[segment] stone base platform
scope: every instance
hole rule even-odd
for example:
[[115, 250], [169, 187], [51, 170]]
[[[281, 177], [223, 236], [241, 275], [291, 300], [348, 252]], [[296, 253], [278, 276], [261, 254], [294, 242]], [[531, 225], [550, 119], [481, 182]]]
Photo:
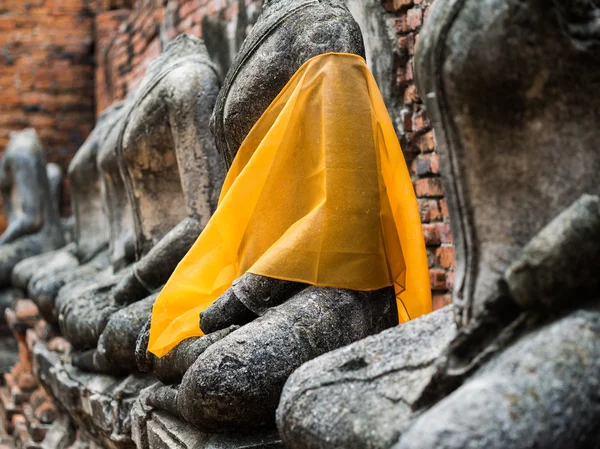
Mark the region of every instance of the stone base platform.
[[[122, 378], [85, 372], [71, 365], [71, 345], [41, 319], [34, 304], [27, 300], [17, 300], [6, 311], [7, 322], [14, 337], [8, 337], [14, 346], [13, 367], [2, 379], [5, 385], [0, 385], [0, 420], [7, 439], [0, 434], [0, 449], [5, 440], [10, 447], [29, 449], [262, 449], [284, 449], [276, 430], [247, 434], [214, 434], [202, 432], [175, 417], [146, 405], [148, 394], [162, 384], [153, 377], [139, 374]], [[18, 359], [15, 353], [18, 342]]]
[[275, 449], [284, 448], [275, 431], [253, 434], [211, 434], [200, 432], [184, 422], [162, 411], [157, 411], [146, 405], [146, 399], [151, 390], [161, 385], [156, 379], [150, 376], [132, 375], [123, 379], [109, 376], [86, 373], [72, 366], [62, 354], [48, 349], [42, 342], [33, 345], [33, 363], [35, 375], [56, 400], [59, 406], [69, 414], [80, 434], [77, 438], [79, 445], [74, 447], [121, 449], [129, 448], [150, 449]]

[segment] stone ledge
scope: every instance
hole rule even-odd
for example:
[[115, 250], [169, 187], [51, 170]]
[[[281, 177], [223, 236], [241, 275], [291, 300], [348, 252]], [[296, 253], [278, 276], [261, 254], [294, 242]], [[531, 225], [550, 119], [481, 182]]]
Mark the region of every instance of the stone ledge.
[[67, 412], [79, 428], [99, 444], [109, 449], [135, 448], [131, 436], [131, 426], [130, 411], [140, 390], [156, 382], [154, 378], [147, 376], [131, 375], [124, 379], [82, 372], [67, 362], [61, 354], [51, 351], [43, 343], [36, 343], [33, 348], [33, 365], [35, 375], [52, 395], [60, 407]]
[[146, 405], [146, 399], [153, 389], [162, 384], [158, 383], [141, 391], [131, 411], [132, 437], [138, 449], [285, 449], [276, 431], [269, 431], [239, 434], [218, 434], [202, 432], [193, 427], [189, 424], [165, 412], [156, 410]]

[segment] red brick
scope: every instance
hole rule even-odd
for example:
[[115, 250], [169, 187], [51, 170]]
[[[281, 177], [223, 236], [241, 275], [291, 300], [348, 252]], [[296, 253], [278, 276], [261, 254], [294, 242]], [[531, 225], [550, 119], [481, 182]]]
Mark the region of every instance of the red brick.
[[404, 92], [404, 103], [405, 105], [409, 105], [415, 103], [420, 103], [421, 101], [419, 94], [418, 94], [416, 86], [412, 85], [407, 88]]
[[440, 291], [447, 290], [446, 279], [446, 271], [444, 270], [434, 268], [429, 271], [430, 279], [431, 289], [435, 291]]
[[417, 30], [422, 24], [423, 12], [418, 6], [407, 11], [407, 25], [411, 31]]
[[424, 238], [426, 246], [437, 246], [441, 244], [441, 239], [439, 234], [439, 230], [436, 224], [423, 224], [422, 226], [423, 230]]
[[444, 220], [448, 220], [449, 218], [449, 213], [446, 200], [444, 199], [442, 200], [440, 200], [440, 205], [442, 213], [443, 218]]
[[418, 197], [443, 197], [443, 189], [442, 184], [440, 178], [424, 178], [416, 181], [415, 186], [416, 193]]
[[453, 236], [451, 230], [450, 224], [448, 223], [437, 223], [436, 225], [438, 230], [438, 234], [440, 238], [441, 243], [446, 244], [452, 244], [454, 243]]
[[431, 127], [429, 119], [424, 111], [421, 110], [413, 115], [413, 131], [419, 132], [430, 128]]
[[429, 131], [421, 136], [420, 137], [418, 143], [418, 147], [421, 152], [424, 153], [433, 151], [435, 148], [435, 143], [433, 131]]
[[446, 285], [449, 290], [451, 290], [454, 288], [455, 276], [455, 271], [453, 270], [451, 270], [446, 273]]
[[438, 155], [434, 153], [427, 154], [418, 156], [415, 160], [415, 174], [421, 177], [424, 176], [439, 174], [439, 162]]
[[414, 34], [410, 33], [409, 35], [403, 36], [398, 39], [398, 47], [399, 49], [404, 51], [409, 55], [413, 55], [414, 53], [414, 47], [415, 43]]
[[434, 310], [438, 310], [450, 304], [451, 304], [452, 298], [450, 294], [435, 294], [437, 295], [433, 295], [433, 308]]
[[455, 256], [454, 252], [454, 248], [449, 246], [445, 246], [437, 249], [436, 252], [436, 265], [440, 266], [440, 267], [448, 269], [454, 266]]

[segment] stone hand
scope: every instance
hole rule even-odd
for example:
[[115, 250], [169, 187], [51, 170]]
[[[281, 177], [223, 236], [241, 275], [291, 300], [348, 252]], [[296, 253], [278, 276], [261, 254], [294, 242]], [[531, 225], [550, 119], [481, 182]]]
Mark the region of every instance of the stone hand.
[[[383, 330], [397, 323], [397, 310], [393, 289], [389, 287], [373, 292], [357, 292], [348, 290], [308, 286], [246, 274], [232, 288], [237, 295], [225, 294], [208, 312], [206, 321], [215, 328], [242, 316], [238, 303], [250, 304], [259, 316], [238, 329], [228, 327], [199, 338], [186, 340], [158, 361], [171, 371], [177, 365], [187, 367], [178, 388], [165, 387], [149, 398], [150, 405], [168, 411], [201, 428], [217, 431], [262, 427], [273, 423], [280, 394], [287, 377], [303, 363], [322, 354]], [[177, 381], [183, 370], [177, 368], [176, 373], [164, 371], [153, 360], [145, 364], [151, 366], [152, 372], [164, 381]], [[250, 300], [246, 295], [241, 300], [240, 283], [245, 287], [256, 286], [247, 293], [256, 293]], [[147, 333], [138, 340], [138, 356], [147, 346]], [[224, 310], [225, 304], [237, 304], [234, 312]], [[282, 286], [297, 292], [285, 294]], [[218, 317], [224, 312], [224, 318], [211, 318], [212, 313]]]
[[116, 304], [121, 305], [127, 305], [140, 300], [146, 297], [151, 293], [140, 281], [134, 272], [135, 268], [124, 277], [123, 277], [115, 287], [113, 293], [113, 297]]
[[200, 314], [200, 327], [204, 333], [208, 334], [232, 325], [243, 325], [262, 315], [270, 308], [280, 305], [300, 291], [306, 288], [306, 284], [270, 278], [250, 273], [246, 273], [234, 282], [232, 286], [207, 309]]
[[160, 380], [166, 384], [170, 384], [179, 383], [187, 370], [204, 351], [214, 343], [220, 340], [239, 328], [239, 326], [231, 326], [202, 337], [195, 337], [189, 338], [183, 341], [167, 354], [161, 358], [155, 356], [147, 350], [149, 341], [150, 331], [150, 320], [148, 320], [139, 334], [135, 350], [135, 357], [138, 368], [141, 372], [151, 372]]

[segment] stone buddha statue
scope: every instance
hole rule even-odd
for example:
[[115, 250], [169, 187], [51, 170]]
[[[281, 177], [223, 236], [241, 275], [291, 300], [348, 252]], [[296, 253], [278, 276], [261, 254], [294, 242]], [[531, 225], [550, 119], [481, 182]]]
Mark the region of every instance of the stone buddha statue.
[[[318, 287], [246, 273], [239, 278], [211, 307], [201, 314], [201, 328], [205, 336], [186, 339], [160, 359], [147, 352], [148, 327], [142, 332], [138, 341], [138, 364], [167, 383], [180, 383], [178, 388], [167, 386], [157, 391], [151, 399], [152, 405], [167, 410], [201, 428], [212, 430], [251, 428], [273, 425], [275, 410], [283, 384], [292, 371], [309, 359], [394, 325], [399, 321], [393, 287], [370, 292]], [[364, 54], [361, 32], [342, 0], [271, 0], [264, 3], [262, 14], [242, 46], [227, 75], [217, 101], [211, 123], [217, 146], [226, 167], [230, 167], [240, 146], [252, 127], [298, 69], [313, 56], [330, 52]]]
[[6, 287], [10, 285], [12, 271], [16, 264], [25, 258], [53, 250], [64, 245], [64, 238], [61, 227], [56, 198], [52, 195], [45, 160], [44, 150], [34, 129], [29, 129], [13, 133], [0, 163], [0, 188], [3, 198], [5, 212], [8, 218], [8, 227], [0, 237], [0, 285]]
[[74, 363], [83, 368], [118, 373], [136, 370], [134, 351], [138, 332], [149, 317], [154, 297], [150, 294], [163, 284], [199, 235], [215, 208], [222, 179], [220, 162], [208, 128], [209, 120], [218, 92], [217, 74], [200, 39], [187, 35], [181, 35], [169, 44], [161, 56], [153, 62], [139, 88], [126, 102], [122, 118], [99, 152], [98, 163], [103, 177], [104, 203], [110, 227], [110, 254], [111, 268], [85, 287], [86, 293], [82, 294], [77, 287], [73, 292], [61, 291], [57, 303], [63, 335], [79, 350], [91, 350], [74, 358]]
[[[372, 447], [406, 449], [451, 449], [584, 448], [597, 446], [599, 413], [596, 401], [600, 351], [598, 302], [600, 285], [595, 268], [600, 259], [600, 189], [596, 181], [600, 160], [594, 144], [600, 137], [597, 125], [600, 115], [593, 92], [600, 86], [598, 2], [567, 1], [546, 3], [531, 0], [435, 1], [420, 36], [415, 59], [418, 84], [434, 126], [457, 251], [457, 276], [452, 306], [303, 365], [290, 379], [282, 395], [278, 424], [284, 441], [289, 448]], [[349, 373], [342, 369], [351, 361], [363, 360], [361, 366]], [[407, 342], [411, 347], [402, 350], [394, 343]], [[453, 311], [457, 329], [450, 319]]]
[[76, 154], [70, 164], [68, 173], [73, 212], [75, 220], [75, 237], [73, 243], [56, 251], [24, 260], [17, 265], [13, 273], [13, 285], [18, 285], [27, 290], [29, 297], [36, 303], [41, 314], [48, 322], [54, 323], [56, 319], [54, 315], [54, 301], [60, 288], [71, 281], [88, 277], [107, 267], [108, 228], [102, 205], [101, 196], [100, 175], [96, 163], [98, 151], [117, 122], [120, 115], [122, 104], [118, 103], [103, 112], [99, 117], [95, 128]]

